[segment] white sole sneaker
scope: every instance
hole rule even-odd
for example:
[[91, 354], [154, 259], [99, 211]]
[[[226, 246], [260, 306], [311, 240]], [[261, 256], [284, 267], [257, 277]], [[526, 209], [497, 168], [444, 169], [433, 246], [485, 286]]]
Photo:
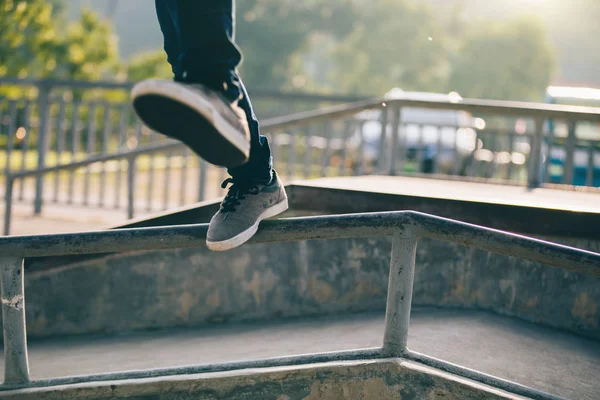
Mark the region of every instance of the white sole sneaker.
[[258, 229], [260, 222], [265, 219], [271, 218], [286, 211], [289, 207], [287, 197], [283, 201], [267, 209], [259, 216], [257, 220], [250, 228], [229, 239], [221, 241], [206, 241], [207, 246], [210, 250], [217, 251], [227, 251], [242, 245], [254, 236]]
[[[134, 109], [139, 118], [151, 129], [183, 142], [206, 161], [219, 166], [232, 167], [241, 165], [247, 161], [249, 156], [250, 145], [247, 121], [231, 109], [228, 104], [215, 93], [199, 85], [189, 85], [171, 81], [153, 80], [145, 80], [135, 85], [131, 92], [131, 96]], [[215, 104], [220, 101], [224, 104]]]

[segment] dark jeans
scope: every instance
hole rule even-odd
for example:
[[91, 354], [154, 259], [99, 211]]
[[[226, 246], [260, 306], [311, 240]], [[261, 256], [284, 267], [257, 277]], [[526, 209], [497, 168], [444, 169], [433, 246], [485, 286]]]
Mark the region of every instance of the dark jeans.
[[220, 92], [231, 101], [241, 96], [239, 106], [245, 111], [249, 125], [251, 137], [250, 159], [245, 165], [228, 170], [232, 177], [243, 180], [260, 181], [270, 180], [271, 175], [272, 159], [267, 138], [259, 134], [259, 125], [246, 90], [236, 70], [242, 58], [241, 52], [234, 42], [235, 28], [235, 7], [234, 0], [155, 0], [158, 18], [164, 38], [164, 47], [176, 81], [191, 83], [200, 83]]

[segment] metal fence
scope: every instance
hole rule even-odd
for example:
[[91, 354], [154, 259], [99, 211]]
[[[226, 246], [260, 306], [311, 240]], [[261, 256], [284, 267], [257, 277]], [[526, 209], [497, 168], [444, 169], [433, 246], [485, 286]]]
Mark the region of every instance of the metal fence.
[[[345, 98], [255, 93], [255, 103], [263, 102], [263, 113], [267, 115], [325, 105], [329, 106], [315, 111], [304, 111], [285, 116], [262, 119], [262, 130], [269, 138], [279, 174], [286, 179], [373, 174], [422, 174], [526, 185], [533, 188], [548, 183], [556, 183], [600, 186], [600, 108], [451, 98], [439, 102], [409, 97], [369, 99], [331, 106]], [[219, 182], [225, 178], [225, 171], [202, 162], [183, 146], [147, 129], [136, 119], [129, 106], [126, 84], [97, 83], [45, 82], [26, 82], [39, 88], [37, 97], [30, 99], [0, 99], [0, 138], [4, 138], [5, 188], [6, 210], [4, 232], [9, 233], [11, 207], [14, 200], [34, 203], [34, 212], [40, 213], [43, 202], [125, 210], [129, 219], [138, 213], [165, 209], [220, 196]], [[266, 102], [270, 98], [274, 112]]]
[[[33, 202], [35, 212], [39, 214], [43, 203], [49, 203], [118, 208], [126, 208], [127, 196], [124, 189], [127, 163], [119, 158], [78, 169], [65, 170], [61, 173], [27, 174], [47, 167], [77, 163], [83, 160], [169, 143], [166, 138], [145, 128], [135, 116], [128, 101], [131, 83], [20, 80], [3, 78], [0, 82], [6, 89], [12, 88], [18, 92], [17, 96], [0, 98], [0, 153], [6, 177], [21, 174], [15, 188], [15, 200], [22, 202]], [[215, 198], [215, 193], [205, 193], [199, 182], [204, 176], [204, 171], [200, 172], [201, 161], [182, 147], [169, 152], [151, 153], [137, 159], [135, 178], [137, 199], [134, 205], [135, 209], [149, 211], [185, 204], [210, 196]], [[280, 115], [317, 108], [342, 102], [355, 101], [358, 97], [346, 96], [330, 96], [268, 91], [258, 91], [253, 97], [257, 111], [266, 116]], [[209, 175], [224, 176], [222, 171], [203, 165], [212, 171]]]
[[208, 224], [114, 230], [70, 234], [0, 237], [0, 278], [5, 354], [5, 378], [0, 390], [29, 387], [44, 387], [70, 384], [232, 370], [304, 364], [318, 362], [396, 357], [412, 360], [520, 395], [535, 399], [558, 399], [556, 396], [411, 351], [407, 346], [417, 243], [419, 237], [427, 237], [538, 262], [576, 272], [600, 276], [600, 254], [416, 212], [393, 212], [300, 218], [263, 222], [253, 242], [269, 242], [387, 236], [393, 236], [383, 346], [378, 348], [284, 357], [250, 361], [67, 377], [30, 381], [25, 320], [24, 272], [23, 263], [25, 257], [38, 257], [197, 247], [205, 240]]

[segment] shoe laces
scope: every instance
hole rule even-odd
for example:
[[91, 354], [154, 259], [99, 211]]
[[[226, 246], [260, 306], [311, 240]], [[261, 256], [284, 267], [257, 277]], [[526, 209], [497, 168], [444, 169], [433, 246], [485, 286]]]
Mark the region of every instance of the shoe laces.
[[242, 183], [235, 180], [235, 178], [228, 178], [223, 181], [221, 186], [224, 190], [228, 184], [232, 184], [229, 189], [228, 193], [221, 204], [220, 212], [226, 213], [226, 217], [230, 213], [236, 211], [236, 206], [240, 205], [242, 200], [246, 199], [246, 195], [257, 195], [260, 191], [258, 184], [254, 183]]

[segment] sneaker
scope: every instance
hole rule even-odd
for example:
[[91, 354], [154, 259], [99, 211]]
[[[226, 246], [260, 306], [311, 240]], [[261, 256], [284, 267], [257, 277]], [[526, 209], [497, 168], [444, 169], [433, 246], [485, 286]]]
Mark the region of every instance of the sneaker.
[[256, 184], [246, 184], [230, 178], [223, 182], [222, 187], [225, 188], [228, 184], [232, 184], [227, 195], [222, 202], [220, 210], [214, 215], [210, 222], [206, 242], [209, 249], [217, 251], [225, 251], [239, 246], [248, 241], [257, 231], [260, 221], [277, 215], [288, 209], [288, 199], [283, 185], [274, 171], [271, 183], [266, 185]]
[[153, 130], [183, 142], [202, 158], [213, 164], [230, 168], [244, 164], [248, 160], [250, 148], [250, 139], [248, 124], [245, 113], [237, 104], [237, 100], [233, 102], [228, 101], [218, 93], [200, 84], [186, 84], [172, 81], [146, 80], [134, 85], [131, 95], [134, 110], [144, 124]]

